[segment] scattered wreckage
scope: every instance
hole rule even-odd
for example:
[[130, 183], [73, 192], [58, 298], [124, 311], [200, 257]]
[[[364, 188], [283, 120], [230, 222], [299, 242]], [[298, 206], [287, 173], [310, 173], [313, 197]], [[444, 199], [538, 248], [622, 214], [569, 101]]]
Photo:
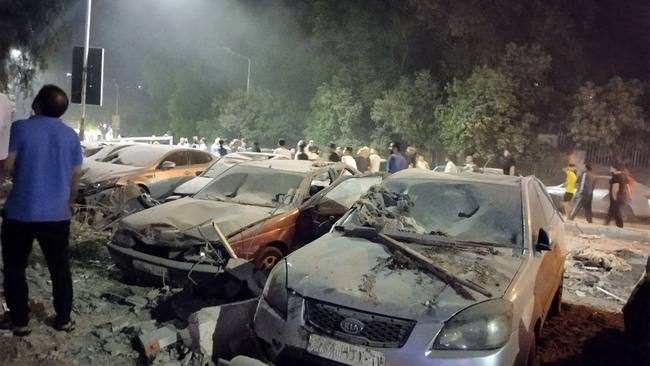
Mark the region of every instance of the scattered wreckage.
[[560, 311], [565, 252], [563, 222], [540, 182], [533, 177], [488, 176], [475, 174], [451, 175], [408, 169], [393, 175], [374, 188], [339, 221], [334, 230], [283, 259], [272, 271], [259, 301], [252, 328], [269, 357], [281, 363], [337, 362], [352, 365], [418, 365], [470, 363], [480, 365], [527, 365], [534, 360], [536, 339], [547, 316]]
[[127, 275], [134, 274], [157, 277], [180, 284], [210, 282], [217, 276], [233, 266], [237, 267], [245, 261], [251, 261], [258, 269], [269, 270], [285, 255], [325, 233], [369, 187], [382, 181], [380, 176], [359, 177], [357, 171], [342, 163], [316, 163], [305, 161], [270, 160], [245, 162], [235, 165], [217, 177], [196, 195], [168, 202], [124, 218], [116, 224], [112, 239], [107, 245], [114, 262]]

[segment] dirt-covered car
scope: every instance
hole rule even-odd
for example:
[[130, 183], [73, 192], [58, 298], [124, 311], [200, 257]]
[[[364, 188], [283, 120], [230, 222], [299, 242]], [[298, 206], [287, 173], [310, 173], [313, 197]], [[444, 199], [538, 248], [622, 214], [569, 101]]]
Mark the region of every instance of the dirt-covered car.
[[[172, 201], [129, 216], [119, 222], [108, 248], [117, 266], [126, 273], [139, 272], [169, 279], [183, 284], [190, 278], [195, 282], [207, 280], [222, 272], [232, 256], [253, 261], [258, 268], [269, 269], [279, 260], [302, 244], [306, 243], [327, 232], [335, 220], [341, 217], [369, 186], [352, 179], [359, 172], [342, 163], [316, 163], [307, 161], [267, 160], [240, 163], [226, 170], [195, 195]], [[227, 239], [222, 241], [217, 230], [221, 231]], [[380, 177], [375, 177], [373, 183], [380, 181]]]
[[267, 281], [254, 318], [254, 330], [270, 357], [282, 364], [411, 365], [531, 365], [535, 359], [535, 343], [547, 316], [560, 311], [565, 254], [563, 222], [540, 181], [533, 177], [518, 177], [467, 173], [447, 174], [411, 169], [393, 174], [359, 200], [329, 233], [291, 254], [276, 265]]

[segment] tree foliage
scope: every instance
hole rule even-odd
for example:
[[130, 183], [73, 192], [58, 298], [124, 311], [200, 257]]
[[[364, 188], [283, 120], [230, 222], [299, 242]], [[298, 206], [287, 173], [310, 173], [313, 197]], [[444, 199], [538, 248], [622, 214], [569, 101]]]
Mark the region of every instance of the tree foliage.
[[397, 85], [392, 89], [384, 93], [382, 98], [375, 100], [371, 113], [371, 117], [376, 124], [376, 128], [373, 135], [376, 146], [388, 146], [391, 139], [407, 142], [422, 150], [430, 151], [439, 144], [439, 122], [436, 118], [434, 112], [441, 100], [441, 95], [438, 84], [433, 82], [430, 72], [424, 70], [417, 73], [412, 77], [402, 77]]
[[[62, 20], [59, 16], [70, 2], [66, 0], [32, 0], [10, 1], [0, 1], [0, 91], [7, 89], [8, 83], [19, 85], [24, 89], [28, 89], [37, 71], [47, 66], [47, 57], [55, 50], [62, 33]], [[12, 48], [21, 51], [20, 57], [16, 57], [12, 55]]]
[[537, 120], [535, 116], [521, 110], [519, 102], [515, 93], [516, 83], [509, 74], [484, 66], [476, 68], [467, 80], [454, 80], [448, 87], [448, 97], [447, 102], [436, 110], [436, 117], [442, 121], [442, 131], [441, 135], [445, 146], [450, 152], [458, 154], [472, 154], [485, 158], [495, 158], [504, 148], [520, 154], [525, 152], [527, 144], [534, 138], [534, 130]]
[[643, 111], [639, 103], [644, 92], [642, 83], [637, 80], [625, 81], [617, 76], [609, 80], [605, 85], [599, 86], [591, 82], [585, 83], [574, 96], [575, 107], [571, 110], [568, 123], [569, 131], [575, 142], [585, 145], [598, 144], [603, 147], [612, 150], [624, 144], [622, 137], [646, 128]]
[[255, 89], [248, 98], [243, 90], [237, 90], [228, 95], [217, 97], [212, 104], [212, 117], [198, 123], [198, 131], [203, 136], [213, 138], [245, 138], [251, 141], [256, 141], [267, 146], [273, 146], [279, 138], [283, 138], [293, 140], [301, 138], [301, 132], [305, 125], [303, 116], [296, 111], [296, 107], [275, 95], [271, 91]]

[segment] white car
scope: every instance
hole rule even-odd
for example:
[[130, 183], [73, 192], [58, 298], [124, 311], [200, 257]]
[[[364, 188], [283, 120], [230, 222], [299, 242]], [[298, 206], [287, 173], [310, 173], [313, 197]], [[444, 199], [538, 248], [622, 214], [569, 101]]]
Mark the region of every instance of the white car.
[[[623, 207], [622, 212], [624, 222], [634, 221], [638, 219], [646, 218], [650, 218], [650, 188], [635, 181], [631, 186], [632, 199], [630, 204]], [[609, 181], [611, 176], [594, 176], [596, 179], [596, 185], [593, 193], [592, 206], [592, 213], [600, 215], [606, 215], [609, 208]], [[565, 193], [565, 183], [558, 185], [545, 187], [547, 191], [551, 196], [556, 206], [560, 211], [564, 210], [561, 204]]]

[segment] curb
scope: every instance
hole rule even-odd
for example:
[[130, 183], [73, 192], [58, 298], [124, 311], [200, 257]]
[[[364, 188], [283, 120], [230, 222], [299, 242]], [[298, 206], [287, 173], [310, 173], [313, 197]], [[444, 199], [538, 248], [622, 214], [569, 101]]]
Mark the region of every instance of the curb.
[[650, 231], [637, 229], [621, 228], [614, 226], [608, 226], [593, 224], [570, 222], [565, 222], [565, 231], [577, 234], [598, 235], [613, 239], [619, 239], [639, 241], [643, 243], [650, 244]]

